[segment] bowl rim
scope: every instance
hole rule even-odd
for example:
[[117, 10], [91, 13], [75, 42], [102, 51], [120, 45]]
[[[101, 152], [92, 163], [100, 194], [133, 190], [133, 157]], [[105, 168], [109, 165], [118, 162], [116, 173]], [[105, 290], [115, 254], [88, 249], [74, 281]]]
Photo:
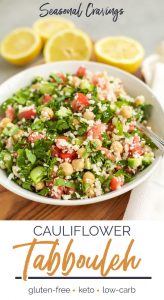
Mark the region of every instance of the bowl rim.
[[[131, 190], [140, 184], [148, 178], [154, 171], [158, 165], [161, 160], [162, 155], [158, 155], [150, 166], [141, 172], [141, 176], [136, 178], [131, 182], [126, 184], [118, 190], [114, 191], [98, 196], [91, 198], [77, 199], [73, 200], [69, 199], [70, 200], [53, 199], [49, 197], [41, 196], [33, 192], [24, 189], [15, 183], [8, 179], [4, 171], [0, 169], [0, 175], [3, 174], [3, 176], [0, 176], [0, 184], [7, 189], [12, 192], [20, 196], [33, 201], [46, 204], [61, 206], [75, 206], [92, 204], [108, 200], [121, 195]], [[54, 68], [61, 65], [72, 65], [76, 66], [85, 65], [89, 66], [90, 65], [95, 65], [96, 67], [100, 66], [110, 70], [110, 69], [124, 75], [127, 78], [132, 78], [137, 82], [150, 93], [151, 93], [154, 99], [158, 104], [164, 114], [164, 110], [157, 98], [154, 94], [150, 87], [148, 86], [142, 81], [134, 75], [127, 72], [118, 68], [105, 64], [96, 62], [88, 61], [60, 61], [58, 62], [50, 63], [46, 64], [42, 64], [30, 67], [12, 76], [0, 85], [0, 89], [7, 85], [11, 80], [16, 80], [20, 76], [24, 76], [25, 74], [37, 69], [47, 68], [54, 66]], [[2, 103], [6, 100], [1, 100], [0, 103]]]

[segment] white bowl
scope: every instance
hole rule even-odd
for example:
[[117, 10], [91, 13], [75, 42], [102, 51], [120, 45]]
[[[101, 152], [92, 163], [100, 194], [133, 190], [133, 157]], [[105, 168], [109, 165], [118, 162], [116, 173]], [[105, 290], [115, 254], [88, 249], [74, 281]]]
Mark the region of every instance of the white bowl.
[[[150, 120], [150, 124], [155, 132], [164, 138], [164, 134], [162, 126], [164, 116], [164, 112], [160, 104], [157, 99], [153, 94], [150, 88], [141, 81], [134, 76], [119, 69], [103, 64], [93, 62], [67, 61], [63, 61], [65, 62], [60, 62], [40, 65], [26, 70], [12, 77], [5, 82], [0, 86], [0, 104], [8, 98], [19, 89], [24, 87], [31, 83], [32, 79], [36, 76], [40, 76], [47, 77], [52, 72], [67, 72], [74, 73], [80, 65], [84, 65], [88, 69], [93, 72], [102, 71], [107, 71], [110, 75], [118, 77], [122, 79], [124, 83], [126, 89], [129, 94], [134, 97], [138, 95], [142, 95], [145, 96], [147, 102], [153, 105], [153, 110], [152, 115]], [[150, 176], [157, 166], [161, 158], [159, 151], [157, 151], [156, 158], [151, 166], [146, 169], [137, 175], [135, 179], [131, 182], [126, 184], [120, 189], [97, 197], [78, 200], [57, 200], [46, 197], [40, 196], [35, 193], [26, 190], [22, 188], [7, 178], [7, 177], [4, 171], [0, 170], [0, 184], [9, 190], [16, 194], [33, 201], [55, 205], [82, 205], [100, 202], [120, 195], [136, 187]]]

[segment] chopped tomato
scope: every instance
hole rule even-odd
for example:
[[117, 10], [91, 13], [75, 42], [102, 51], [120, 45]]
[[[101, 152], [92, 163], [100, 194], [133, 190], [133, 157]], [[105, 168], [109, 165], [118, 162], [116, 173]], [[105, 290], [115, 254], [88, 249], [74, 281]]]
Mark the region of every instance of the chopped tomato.
[[73, 153], [66, 152], [68, 153], [60, 152], [59, 157], [64, 160], [64, 159], [68, 159], [72, 160], [77, 158], [77, 154], [76, 151], [71, 152]]
[[59, 147], [53, 145], [51, 151], [51, 153], [52, 157], [56, 157], [55, 156], [59, 157], [64, 160], [67, 159], [68, 159], [72, 160], [77, 158], [77, 154], [76, 151], [71, 152], [73, 153], [66, 152], [62, 152], [62, 150], [58, 148]]
[[86, 74], [86, 68], [82, 66], [80, 66], [77, 71], [76, 74], [78, 77], [84, 77]]
[[54, 179], [51, 180], [47, 181], [46, 182], [46, 186], [50, 188], [52, 188], [54, 185]]
[[46, 186], [51, 189], [50, 193], [51, 197], [57, 199], [59, 198], [60, 199], [63, 194], [67, 194], [68, 195], [74, 193], [75, 189], [74, 187], [67, 187], [63, 186], [55, 187], [53, 190], [55, 179], [57, 178], [50, 180], [46, 182]]
[[27, 108], [27, 109], [19, 113], [18, 116], [19, 119], [24, 119], [29, 120], [35, 118], [37, 114], [35, 109], [31, 108]]
[[114, 132], [113, 131], [115, 127], [112, 123], [109, 123], [108, 125], [108, 129], [110, 132]]
[[112, 191], [116, 190], [122, 186], [123, 185], [123, 181], [122, 181], [117, 177], [113, 176], [115, 177], [112, 177], [110, 184], [110, 187]]
[[[60, 73], [56, 73], [55, 75], [60, 78], [63, 82], [66, 81], [66, 77], [62, 72]], [[56, 82], [55, 78], [52, 78], [51, 76], [50, 81], [52, 82]]]
[[136, 154], [141, 155], [142, 155], [144, 151], [143, 150], [140, 144], [140, 137], [138, 136], [134, 136], [132, 145], [130, 145], [129, 150], [129, 155], [132, 156]]
[[90, 104], [89, 101], [88, 97], [84, 94], [82, 93], [77, 93], [76, 98], [77, 101], [85, 106], [88, 106]]
[[113, 161], [115, 160], [115, 156], [113, 155], [109, 149], [102, 147], [101, 148], [101, 149], [105, 154], [107, 158]]
[[65, 187], [65, 194], [71, 194], [75, 192], [75, 188], [73, 187]]
[[132, 155], [136, 154], [141, 155], [143, 154], [143, 150], [141, 146], [136, 144], [136, 145], [130, 147], [130, 154]]
[[57, 73], [57, 75], [61, 80], [65, 81], [66, 80], [66, 76], [62, 73]]
[[47, 103], [52, 100], [53, 97], [51, 95], [47, 94], [43, 96], [43, 101], [42, 99], [43, 103]]
[[127, 131], [131, 132], [134, 131], [135, 127], [135, 125], [133, 124], [129, 124], [129, 130]]
[[18, 154], [17, 152], [13, 152], [13, 157], [16, 158], [17, 158]]
[[133, 141], [134, 144], [136, 144], [140, 142], [140, 137], [138, 136], [134, 136]]
[[62, 137], [58, 137], [56, 140], [56, 145], [59, 149], [63, 149], [63, 150], [68, 148], [68, 144], [67, 140], [68, 142], [68, 137], [64, 136], [60, 136]]
[[63, 135], [59, 136], [58, 135], [57, 139], [63, 139], [67, 141], [68, 141], [68, 137]]
[[86, 107], [90, 105], [88, 97], [82, 93], [77, 93], [74, 100], [71, 102], [71, 106], [73, 109], [73, 111], [80, 111], [82, 110]]
[[54, 157], [56, 156], [59, 157], [61, 151], [60, 150], [58, 147], [53, 145], [51, 149], [51, 156]]
[[10, 105], [9, 105], [6, 110], [5, 113], [6, 117], [10, 119], [12, 122], [14, 120], [15, 116], [15, 109]]
[[123, 168], [121, 166], [117, 165], [116, 168], [116, 170], [121, 170]]
[[102, 132], [103, 134], [106, 130], [106, 125], [101, 123], [102, 124], [98, 124], [94, 125], [88, 130], [87, 135], [88, 136], [92, 138], [93, 139], [102, 139]]
[[94, 75], [92, 80], [93, 84], [94, 85], [99, 87], [103, 90], [105, 90], [107, 87], [107, 81], [102, 77], [98, 75]]
[[65, 187], [63, 186], [58, 186], [60, 187], [55, 187], [55, 189], [52, 189], [50, 194], [52, 198], [57, 199], [61, 199], [61, 198], [64, 193], [64, 192]]
[[41, 133], [36, 132], [32, 132], [28, 137], [28, 142], [33, 143], [38, 140], [45, 138], [45, 135]]

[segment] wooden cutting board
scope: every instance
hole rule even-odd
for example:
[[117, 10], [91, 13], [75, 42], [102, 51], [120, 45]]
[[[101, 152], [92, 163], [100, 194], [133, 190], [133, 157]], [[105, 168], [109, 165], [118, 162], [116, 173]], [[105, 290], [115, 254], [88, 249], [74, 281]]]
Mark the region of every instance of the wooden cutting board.
[[[130, 192], [106, 201], [100, 203], [74, 207], [55, 206], [44, 204], [37, 203], [18, 196], [0, 186], [0, 220], [120, 220], [122, 219], [130, 197]], [[141, 72], [137, 72], [136, 76], [143, 80]], [[43, 63], [43, 61], [40, 61], [39, 63]]]

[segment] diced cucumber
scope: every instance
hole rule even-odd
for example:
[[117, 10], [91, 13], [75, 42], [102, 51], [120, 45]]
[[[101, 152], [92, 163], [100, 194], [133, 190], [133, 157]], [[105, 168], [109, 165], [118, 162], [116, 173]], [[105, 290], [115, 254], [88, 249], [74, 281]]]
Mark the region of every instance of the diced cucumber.
[[0, 160], [0, 168], [3, 170], [6, 168], [5, 165], [4, 161]]
[[74, 91], [72, 87], [67, 87], [63, 88], [63, 91], [66, 96], [70, 96], [73, 92]]
[[54, 85], [51, 83], [50, 83], [44, 82], [46, 83], [42, 83], [39, 90], [40, 90], [40, 91], [43, 95], [46, 94], [51, 94], [49, 95], [53, 94], [54, 90]]
[[83, 79], [82, 81], [81, 79], [80, 88], [83, 90], [93, 91], [91, 90], [93, 89], [91, 84], [90, 84], [88, 80]]
[[91, 162], [89, 158], [85, 158], [84, 161], [84, 168], [88, 170], [92, 169], [91, 168]]
[[4, 156], [4, 161], [7, 169], [10, 170], [12, 166], [12, 157], [10, 153], [8, 152], [6, 152]]
[[117, 121], [115, 127], [116, 125], [117, 132], [118, 130], [118, 135], [121, 136], [119, 135], [123, 135], [123, 124], [119, 121]]
[[128, 158], [128, 166], [134, 169], [137, 169], [142, 163], [142, 157], [137, 157], [139, 158]]
[[147, 166], [151, 164], [153, 160], [153, 157], [151, 153], [150, 154], [146, 154], [143, 156], [143, 160], [142, 161], [143, 165]]
[[141, 108], [144, 114], [144, 119], [147, 120], [149, 119], [151, 115], [152, 109], [153, 106], [150, 104], [143, 104], [142, 108]]
[[11, 154], [7, 151], [6, 152], [5, 150], [1, 152], [0, 155], [0, 168], [10, 170], [12, 166], [12, 158]]
[[117, 111], [116, 110], [116, 105], [113, 103], [111, 103], [110, 106], [110, 110], [113, 112]]
[[68, 108], [63, 107], [65, 106], [61, 106], [61, 108], [56, 112], [56, 116], [60, 117], [61, 118], [70, 116], [72, 113], [70, 109]]
[[83, 138], [81, 137], [79, 137], [75, 139], [75, 145], [78, 145], [79, 146], [83, 144]]
[[20, 130], [18, 126], [12, 123], [10, 123], [4, 128], [3, 133], [5, 136], [12, 136], [16, 134]]
[[30, 177], [35, 184], [36, 184], [42, 180], [45, 174], [45, 168], [41, 166], [37, 166], [39, 167], [35, 167], [30, 173]]

